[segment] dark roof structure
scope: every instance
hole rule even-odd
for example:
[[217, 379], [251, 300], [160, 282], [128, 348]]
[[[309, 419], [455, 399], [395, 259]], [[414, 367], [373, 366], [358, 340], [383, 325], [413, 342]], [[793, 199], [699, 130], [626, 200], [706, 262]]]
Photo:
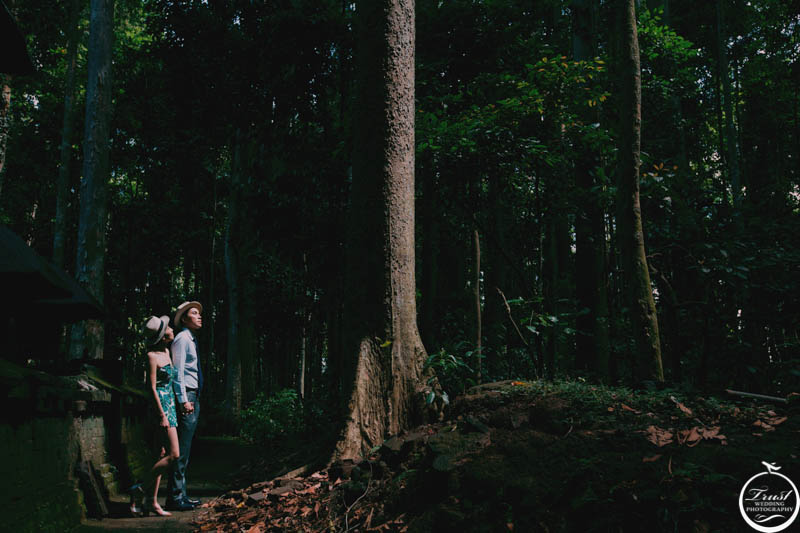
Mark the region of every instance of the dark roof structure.
[[69, 322], [92, 318], [102, 318], [105, 312], [101, 303], [78, 284], [78, 282], [61, 269], [52, 265], [33, 250], [18, 236], [5, 226], [0, 225], [0, 292], [4, 304], [0, 308], [0, 315], [12, 315], [20, 313], [42, 313], [55, 310], [59, 311], [61, 321]]
[[35, 72], [35, 70], [27, 50], [25, 39], [13, 17], [4, 2], [0, 0], [0, 51], [0, 73], [15, 74], [30, 74]]

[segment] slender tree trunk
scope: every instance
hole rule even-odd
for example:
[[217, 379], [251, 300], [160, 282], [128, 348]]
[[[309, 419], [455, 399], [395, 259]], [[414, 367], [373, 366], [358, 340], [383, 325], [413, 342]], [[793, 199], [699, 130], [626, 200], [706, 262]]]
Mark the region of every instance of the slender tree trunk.
[[721, 83], [721, 93], [720, 100], [725, 122], [725, 146], [719, 147], [726, 154], [725, 158], [730, 176], [730, 184], [734, 206], [739, 207], [741, 200], [741, 188], [740, 169], [738, 160], [737, 137], [735, 130], [732, 100], [733, 97], [728, 63], [727, 46], [723, 25], [722, 0], [716, 0], [718, 60], [718, 70]]
[[[305, 400], [306, 384], [307, 358], [310, 328], [311, 308], [313, 304], [313, 296], [301, 309], [301, 338], [299, 375], [297, 388], [300, 399]], [[302, 253], [304, 280], [307, 291], [310, 284], [308, 272], [308, 265], [306, 253]]]
[[480, 284], [481, 272], [481, 253], [479, 232], [476, 228], [473, 233], [475, 260], [474, 293], [476, 317], [476, 347], [475, 352], [477, 360], [476, 371], [476, 379], [479, 384], [481, 380], [482, 340], [482, 321], [481, 298]]
[[657, 316], [646, 258], [639, 189], [641, 126], [641, 79], [639, 50], [634, 0], [621, 0], [625, 41], [620, 59], [621, 86], [622, 94], [620, 117], [621, 121], [619, 181], [618, 186], [618, 214], [619, 243], [628, 302], [632, 311], [632, 320], [637, 350], [637, 379], [663, 381], [663, 373]]
[[241, 226], [240, 221], [242, 205], [241, 176], [243, 165], [242, 161], [243, 157], [242, 134], [237, 130], [235, 137], [231, 173], [231, 180], [224, 245], [225, 279], [226, 277], [228, 308], [228, 329], [226, 367], [227, 371], [225, 390], [225, 406], [230, 416], [237, 416], [242, 406], [242, 378], [241, 355], [239, 350], [240, 334], [239, 328], [242, 323], [240, 312], [242, 297], [240, 283], [240, 270], [237, 239], [241, 237]]
[[[105, 254], [107, 214], [107, 185], [110, 175], [109, 165], [112, 105], [112, 57], [114, 29], [113, 24], [114, 0], [91, 0], [91, 8], [84, 148], [83, 175], [80, 194], [80, 212], [77, 245], [76, 278], [101, 303], [104, 299]], [[103, 358], [104, 329], [102, 321], [90, 320], [72, 327], [70, 358]]]
[[217, 381], [217, 375], [215, 370], [217, 353], [215, 345], [216, 339], [215, 335], [216, 297], [216, 252], [217, 242], [216, 237], [217, 215], [217, 175], [212, 176], [212, 205], [211, 210], [212, 214], [208, 238], [210, 242], [208, 260], [202, 263], [207, 266], [203, 269], [205, 310], [204, 320], [207, 338], [204, 365], [204, 381], [208, 384], [210, 394]]
[[11, 82], [12, 76], [7, 74], [0, 74], [0, 199], [2, 195], [7, 144], [8, 136], [10, 131], [12, 115], [11, 114], [11, 97], [12, 93], [11, 86]]
[[[545, 252], [543, 262], [544, 282], [543, 286], [544, 306], [545, 313], [549, 315], [556, 315], [557, 309], [559, 269], [556, 238], [556, 230], [555, 215], [550, 211], [547, 216], [546, 229], [546, 236], [544, 240]], [[558, 333], [555, 327], [548, 327], [544, 350], [544, 371], [546, 376], [552, 378], [555, 374], [557, 359], [557, 341]]]
[[[606, 252], [605, 219], [601, 197], [602, 183], [598, 183], [594, 173], [598, 163], [596, 155], [591, 152], [591, 145], [580, 147], [580, 154], [576, 164], [576, 181], [579, 207], [576, 219], [576, 294], [578, 302], [576, 368], [581, 369], [592, 369], [601, 381], [607, 382], [609, 378], [608, 366], [610, 345], [608, 330], [607, 277], [605, 256]], [[576, 0], [572, 2], [573, 16], [573, 54], [576, 61], [591, 60], [596, 54], [596, 4], [594, 0]], [[586, 107], [581, 118], [586, 123], [599, 121], [599, 117]]]
[[69, 173], [72, 151], [73, 113], [73, 104], [75, 88], [75, 79], [77, 56], [77, 46], [80, 35], [78, 30], [81, 0], [71, 0], [69, 20], [68, 24], [67, 63], [62, 130], [60, 152], [60, 162], [56, 188], [56, 211], [54, 225], [53, 258], [54, 264], [59, 267], [64, 267], [65, 246], [67, 227], [66, 223], [69, 200]]
[[348, 405], [345, 425], [334, 455], [344, 459], [360, 456], [388, 436], [397, 434], [408, 428], [422, 416], [422, 369], [426, 354], [417, 328], [414, 241], [414, 0], [364, 0], [357, 5], [357, 75], [355, 139], [345, 302], [345, 350], [348, 372], [345, 388]]
[[438, 271], [439, 267], [439, 255], [441, 248], [439, 241], [439, 220], [440, 216], [435, 173], [431, 171], [423, 175], [423, 210], [422, 233], [423, 231], [421, 281], [422, 289], [420, 329], [426, 346], [435, 348], [438, 344], [438, 332], [436, 328], [437, 306], [439, 295]]

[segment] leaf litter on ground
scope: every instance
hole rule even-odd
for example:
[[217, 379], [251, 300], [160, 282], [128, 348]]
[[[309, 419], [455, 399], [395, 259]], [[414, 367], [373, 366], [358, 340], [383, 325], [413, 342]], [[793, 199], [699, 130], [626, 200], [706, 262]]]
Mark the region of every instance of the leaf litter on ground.
[[[390, 446], [380, 446], [348, 474], [336, 463], [290, 481], [277, 479], [230, 492], [213, 501], [197, 524], [202, 531], [293, 531], [312, 533], [327, 531], [425, 531], [442, 522], [468, 533], [486, 527], [496, 530], [560, 530], [580, 527], [587, 532], [621, 528], [615, 520], [632, 510], [654, 522], [654, 530], [698, 530], [698, 523], [720, 531], [738, 527], [734, 504], [719, 496], [738, 491], [737, 487], [754, 473], [755, 459], [768, 451], [795, 450], [791, 433], [797, 431], [790, 412], [779, 412], [751, 401], [727, 402], [712, 398], [691, 397], [674, 390], [642, 392], [580, 383], [579, 382], [510, 381], [480, 386], [455, 400], [446, 420], [415, 429]], [[795, 453], [785, 453], [788, 468], [800, 464]], [[753, 436], [753, 428], [765, 432], [763, 437]], [[587, 519], [593, 516], [609, 517], [598, 522]], [[351, 473], [360, 469], [362, 478], [356, 479]], [[500, 517], [492, 509], [508, 509]], [[782, 424], [793, 429], [775, 431]], [[371, 472], [365, 486], [364, 472]]]

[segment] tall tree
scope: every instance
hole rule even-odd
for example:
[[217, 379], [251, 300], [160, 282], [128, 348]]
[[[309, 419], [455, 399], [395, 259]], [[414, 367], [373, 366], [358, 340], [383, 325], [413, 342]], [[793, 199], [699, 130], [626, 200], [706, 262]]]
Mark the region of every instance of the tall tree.
[[631, 310], [637, 352], [636, 361], [638, 379], [663, 381], [663, 372], [657, 314], [650, 279], [645, 248], [639, 188], [641, 156], [641, 74], [635, 0], [619, 0], [623, 27], [619, 64], [621, 94], [617, 207], [618, 244], [622, 261], [627, 302]]
[[364, 0], [357, 4], [356, 114], [346, 282], [344, 344], [347, 371], [343, 391], [348, 404], [345, 425], [335, 452], [339, 458], [363, 456], [364, 452], [390, 435], [410, 427], [416, 413], [425, 351], [417, 328], [414, 233], [414, 164], [415, 146], [414, 123], [414, 70], [415, 16], [413, 0]]
[[741, 185], [740, 170], [738, 158], [737, 137], [734, 124], [733, 107], [733, 97], [728, 63], [727, 40], [723, 20], [723, 0], [716, 0], [716, 24], [718, 73], [721, 84], [719, 89], [721, 97], [721, 107], [725, 122], [724, 129], [725, 146], [720, 148], [725, 154], [725, 158], [730, 176], [730, 186], [732, 190], [732, 196], [733, 204], [738, 207], [741, 200]]
[[[89, 52], [84, 142], [84, 158], [80, 197], [80, 211], [77, 246], [76, 277], [101, 303], [104, 299], [104, 289], [107, 212], [107, 185], [110, 175], [109, 159], [112, 106], [111, 96], [114, 0], [91, 0]], [[102, 321], [90, 320], [72, 327], [70, 358], [103, 358], [104, 329]]]
[[56, 187], [56, 212], [54, 224], [53, 257], [53, 263], [60, 267], [64, 266], [65, 243], [67, 228], [66, 222], [69, 191], [69, 170], [72, 152], [73, 104], [75, 89], [75, 78], [79, 32], [79, 19], [81, 4], [80, 0], [72, 0], [70, 4], [70, 13], [67, 30], [67, 71], [64, 92], [64, 104], [60, 154], [60, 161], [58, 177]]
[[[11, 12], [14, 6], [13, 1], [8, 0], [8, 6], [0, 1], [0, 17], [2, 17], [7, 35], [3, 35], [3, 43], [4, 51], [2, 63], [0, 67], [0, 197], [2, 194], [7, 144], [11, 126], [11, 86], [12, 74], [23, 72], [27, 70], [27, 53], [24, 40], [19, 32]], [[12, 29], [8, 31], [10, 25]]]
[[[576, 239], [576, 296], [578, 301], [576, 367], [580, 369], [593, 369], [601, 380], [607, 381], [609, 377], [609, 355], [608, 310], [606, 286], [606, 235], [602, 196], [602, 184], [597, 176], [598, 161], [591, 144], [585, 135], [575, 165], [578, 206], [575, 225]], [[595, 0], [574, 0], [572, 4], [573, 18], [573, 56], [575, 61], [585, 61], [593, 59], [596, 54], [597, 8]], [[588, 105], [582, 107], [581, 121], [586, 125], [599, 121], [598, 113]]]
[[248, 223], [248, 213], [246, 191], [247, 187], [252, 185], [253, 140], [237, 129], [235, 135], [231, 173], [230, 194], [225, 235], [225, 272], [228, 301], [228, 332], [226, 397], [226, 406], [230, 415], [238, 415], [244, 403], [252, 397], [254, 379], [252, 362], [255, 349], [254, 324], [251, 255], [254, 244], [250, 238], [253, 230]]
[[6, 155], [7, 144], [11, 123], [11, 88], [10, 84], [11, 76], [9, 75], [0, 73], [0, 194], [2, 193], [2, 189]]

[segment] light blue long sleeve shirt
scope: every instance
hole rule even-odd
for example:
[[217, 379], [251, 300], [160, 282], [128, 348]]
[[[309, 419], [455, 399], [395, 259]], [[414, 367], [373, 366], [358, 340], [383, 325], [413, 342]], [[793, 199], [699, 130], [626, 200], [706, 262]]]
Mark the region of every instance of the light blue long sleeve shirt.
[[176, 335], [172, 344], [172, 363], [176, 373], [173, 383], [173, 388], [179, 403], [184, 403], [188, 401], [187, 398], [186, 389], [198, 389], [198, 359], [196, 339], [191, 330], [185, 327], [181, 332]]

